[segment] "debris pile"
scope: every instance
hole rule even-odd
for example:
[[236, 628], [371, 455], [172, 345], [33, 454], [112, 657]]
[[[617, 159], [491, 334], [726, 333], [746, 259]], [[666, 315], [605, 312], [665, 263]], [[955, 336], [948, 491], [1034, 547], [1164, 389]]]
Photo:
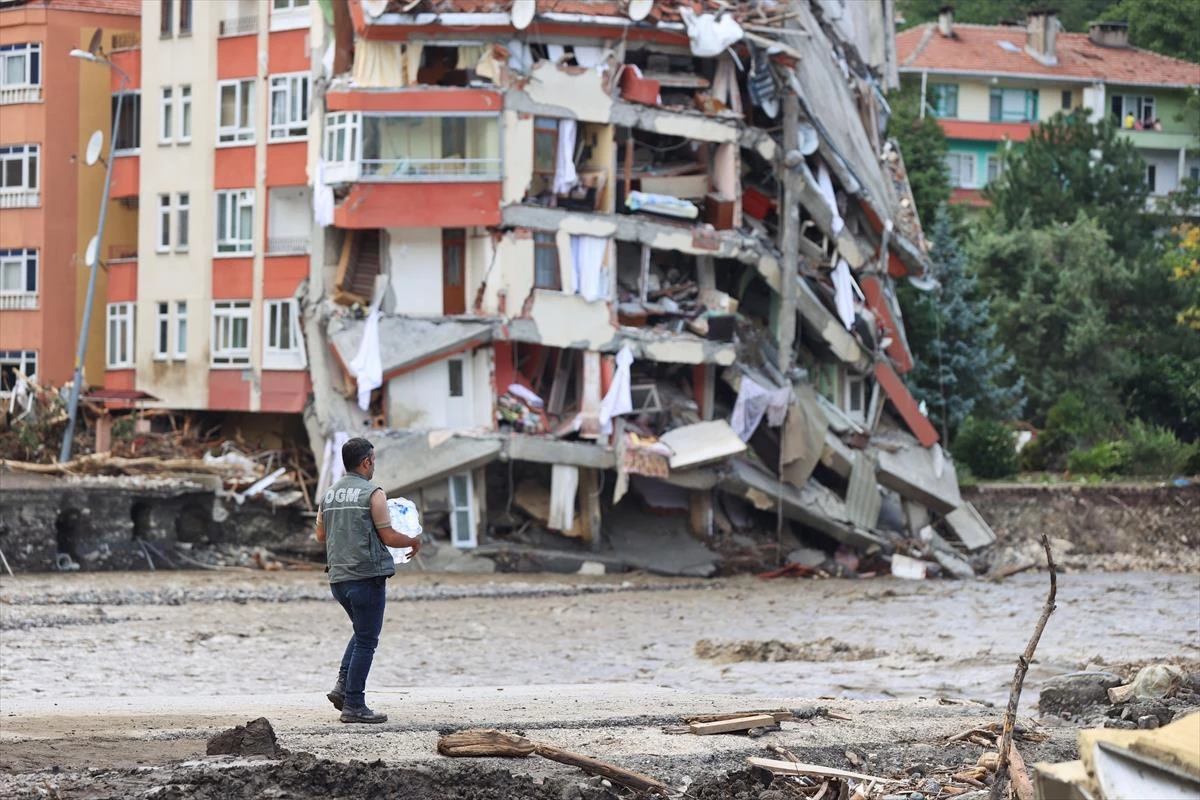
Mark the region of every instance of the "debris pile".
[[256, 755], [276, 758], [286, 755], [286, 751], [279, 747], [275, 733], [269, 721], [264, 716], [224, 731], [209, 738], [206, 747], [206, 754], [210, 756], [217, 755], [252, 756]]
[[1057, 676], [1046, 681], [1040, 692], [1038, 707], [1043, 716], [1054, 717], [1080, 725], [1131, 730], [1157, 728], [1200, 708], [1200, 663], [1190, 662], [1184, 666], [1157, 663], [1143, 666], [1127, 680], [1114, 672], [1096, 671], [1080, 671]]

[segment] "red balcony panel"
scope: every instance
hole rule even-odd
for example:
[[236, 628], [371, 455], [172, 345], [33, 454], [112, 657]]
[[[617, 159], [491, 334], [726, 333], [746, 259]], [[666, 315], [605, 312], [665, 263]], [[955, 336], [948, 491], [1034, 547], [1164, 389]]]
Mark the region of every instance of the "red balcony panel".
[[139, 196], [140, 164], [140, 158], [136, 155], [119, 155], [114, 157], [111, 183], [109, 195], [110, 199], [117, 199], [135, 197]]
[[956, 204], [967, 205], [975, 207], [986, 207], [991, 204], [983, 197], [982, 190], [978, 189], [954, 188], [951, 195], [950, 202]]
[[921, 413], [919, 406], [901, 379], [888, 363], [878, 362], [875, 366], [875, 376], [880, 385], [897, 410], [907, 426], [923, 447], [932, 447], [939, 439], [938, 433], [925, 415]]
[[243, 369], [213, 369], [209, 371], [208, 387], [209, 391], [208, 410], [237, 411], [250, 411], [250, 382], [243, 377]]
[[904, 343], [900, 330], [885, 296], [883, 286], [878, 276], [866, 275], [859, 278], [859, 284], [866, 298], [868, 307], [873, 311], [891, 342], [886, 351], [889, 357], [894, 361], [899, 372], [906, 373], [913, 368], [912, 357]]
[[504, 101], [498, 92], [486, 89], [428, 86], [396, 91], [368, 91], [358, 90], [331, 92], [326, 95], [326, 106], [328, 111], [408, 112], [425, 112], [429, 113], [502, 111]]
[[299, 72], [306, 72], [310, 71], [309, 49], [306, 45], [306, 40], [311, 33], [308, 29], [269, 32], [268, 47], [268, 71], [272, 74]]
[[293, 297], [300, 283], [307, 277], [309, 269], [309, 255], [272, 256], [268, 255], [264, 260], [263, 295], [265, 299], [285, 299]]
[[501, 184], [497, 182], [389, 183], [355, 184], [334, 214], [334, 224], [339, 227], [357, 229], [435, 227], [482, 227], [498, 225], [500, 221]]
[[[126, 87], [126, 91], [135, 91], [141, 88], [140, 84], [142, 55], [140, 47], [136, 48], [116, 51], [111, 54], [111, 62], [129, 76], [129, 82]], [[111, 73], [110, 80], [111, 92], [121, 91], [122, 80], [118, 71], [114, 69]]]
[[303, 411], [311, 389], [310, 374], [305, 370], [283, 371], [265, 370], [261, 373], [261, 411], [299, 413]]
[[257, 34], [250, 34], [218, 38], [217, 67], [218, 71], [217, 80], [226, 80], [240, 78], [254, 78], [257, 73]]
[[213, 300], [244, 300], [253, 297], [253, 257], [244, 258], [214, 258], [212, 272]]
[[106, 370], [104, 377], [104, 388], [111, 390], [127, 390], [131, 391], [135, 389], [136, 374], [134, 369], [121, 369], [117, 370]]
[[307, 143], [302, 141], [273, 144], [267, 146], [267, 164], [266, 183], [267, 187], [278, 186], [305, 186], [308, 182], [306, 166], [307, 158]]
[[137, 261], [131, 262], [109, 263], [107, 273], [107, 303], [136, 302], [137, 296]]
[[1001, 141], [1006, 139], [1017, 142], [1024, 142], [1029, 138], [1036, 123], [1020, 123], [988, 122], [945, 119], [939, 120], [947, 138], [980, 141]]

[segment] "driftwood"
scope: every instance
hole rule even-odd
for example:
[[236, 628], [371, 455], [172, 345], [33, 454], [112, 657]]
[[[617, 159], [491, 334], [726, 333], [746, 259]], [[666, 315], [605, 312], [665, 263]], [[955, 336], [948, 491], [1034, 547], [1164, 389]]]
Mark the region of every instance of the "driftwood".
[[898, 781], [870, 775], [807, 763], [777, 760], [757, 757], [749, 757], [745, 760], [751, 766], [765, 769], [773, 773], [787, 775], [803, 775], [836, 778], [849, 778], [880, 783], [897, 783]]
[[437, 748], [440, 754], [453, 757], [524, 757], [535, 754], [554, 761], [579, 768], [590, 774], [604, 777], [634, 791], [664, 795], [669, 794], [669, 787], [656, 779], [550, 745], [532, 741], [524, 737], [493, 730], [467, 730], [439, 737]]
[[710, 735], [715, 734], [747, 731], [751, 729], [776, 725], [776, 719], [770, 714], [759, 714], [709, 722], [692, 722], [689, 727], [692, 733], [698, 735]]
[[789, 710], [752, 710], [749, 711], [718, 714], [687, 716], [683, 719], [688, 723], [710, 723], [761, 715], [770, 715], [775, 722], [789, 721], [794, 719], [794, 714]]
[[[1012, 742], [1017, 710], [1025, 676], [1032, 661], [1038, 643], [1050, 616], [1055, 609], [1057, 583], [1056, 578], [1056, 567], [1047, 535], [1043, 533], [1041, 537], [1047, 560], [1050, 582], [1049, 592], [1036, 626], [1025, 650], [1018, 659], [1004, 720], [999, 749], [999, 758], [995, 779], [990, 796], [991, 800], [1000, 800], [1009, 777], [1011, 755], [1015, 752]], [[1025, 783], [1029, 780], [1022, 761], [1020, 765]], [[1021, 789], [1019, 777], [1014, 780], [1014, 788]]]

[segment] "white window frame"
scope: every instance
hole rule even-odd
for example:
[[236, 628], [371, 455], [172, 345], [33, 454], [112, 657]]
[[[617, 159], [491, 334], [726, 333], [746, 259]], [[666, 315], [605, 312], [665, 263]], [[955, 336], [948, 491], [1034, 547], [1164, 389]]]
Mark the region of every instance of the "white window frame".
[[183, 144], [190, 143], [191, 139], [192, 111], [192, 89], [191, 84], [180, 84], [179, 89], [179, 100], [178, 104], [179, 118], [179, 133], [176, 143]]
[[[216, 368], [241, 368], [250, 365], [252, 338], [251, 313], [252, 302], [248, 300], [237, 300], [233, 301], [214, 301], [212, 305], [212, 324], [211, 367]], [[245, 326], [245, 341], [239, 346], [235, 341], [234, 329], [238, 321], [243, 321]]]
[[1004, 173], [1004, 163], [1002, 157], [999, 153], [993, 153], [986, 156], [986, 169], [987, 183], [990, 183], [1000, 178]]
[[[865, 423], [868, 406], [870, 402], [867, 379], [863, 376], [845, 371], [842, 382], [842, 410], [851, 418], [860, 423]], [[854, 406], [855, 392], [856, 388], [861, 407], [855, 410]]]
[[159, 194], [156, 218], [155, 240], [155, 250], [159, 253], [166, 253], [170, 251], [171, 245], [171, 219], [173, 211], [170, 194]]
[[[975, 153], [968, 153], [948, 152], [945, 157], [946, 161], [946, 167], [952, 187], [970, 189], [977, 188], [977, 162]], [[969, 183], [960, 182], [964, 165], [969, 163]], [[953, 168], [950, 163], [952, 159], [956, 162]]]
[[107, 303], [106, 316], [106, 331], [107, 335], [106, 364], [107, 369], [121, 369], [130, 368], [135, 365], [135, 304], [131, 302]]
[[15, 144], [0, 147], [0, 177], [7, 174], [9, 161], [21, 161], [21, 184], [14, 186], [0, 186], [0, 208], [32, 207], [39, 205], [40, 191], [40, 144]]
[[[36, 382], [37, 376], [38, 350], [0, 350], [0, 366], [8, 365], [17, 368], [28, 380]], [[0, 384], [0, 397], [6, 398], [11, 396], [12, 390], [5, 390]]]
[[[271, 76], [269, 86], [269, 108], [268, 121], [269, 127], [268, 140], [273, 141], [295, 141], [307, 139], [311, 88], [309, 72], [298, 72]], [[274, 119], [277, 95], [282, 97], [286, 118], [281, 122]]]
[[[255, 191], [251, 189], [236, 189], [216, 191], [214, 239], [214, 257], [229, 257], [251, 255], [254, 251], [254, 211]], [[241, 231], [238, 223], [241, 209], [245, 204], [250, 207], [250, 218], [249, 230]], [[227, 235], [224, 240], [219, 236], [223, 215], [226, 226]]]
[[186, 360], [187, 354], [187, 335], [188, 331], [187, 320], [187, 301], [176, 301], [174, 305], [175, 316], [174, 321], [174, 357], [181, 360]]
[[[0, 300], [0, 308], [8, 309], [31, 309], [37, 306], [39, 276], [39, 254], [37, 249], [23, 248], [0, 250], [0, 298], [12, 298], [8, 301]], [[12, 288], [4, 286], [4, 274], [14, 268], [18, 271], [20, 284], [25, 288]], [[31, 273], [29, 268], [32, 263], [33, 269]], [[32, 275], [32, 287], [29, 282]]]
[[175, 212], [176, 226], [175, 252], [187, 252], [190, 246], [190, 192], [181, 192], [176, 194]]
[[[474, 498], [473, 475], [470, 471], [451, 476], [448, 480], [448, 500], [450, 508], [451, 545], [460, 549], [472, 549], [478, 546], [478, 528]], [[456, 498], [455, 483], [456, 479], [464, 479], [466, 497], [465, 505], [459, 502], [460, 498]], [[461, 510], [468, 512], [469, 528], [465, 536], [459, 528], [458, 514]]]
[[[41, 101], [42, 74], [44, 65], [41, 42], [25, 42], [0, 45], [0, 105], [21, 103]], [[13, 59], [23, 59], [23, 79], [19, 81], [7, 82], [8, 62]], [[36, 53], [37, 59], [37, 70], [34, 76], [33, 57]]]
[[170, 86], [165, 86], [160, 88], [160, 119], [159, 144], [169, 144], [173, 141], [174, 113], [174, 88]]
[[141, 95], [140, 90], [134, 89], [112, 94], [113, 100], [121, 94], [121, 113], [125, 114], [130, 113], [135, 115], [134, 124], [131, 129], [136, 140], [135, 147], [116, 147], [117, 136], [120, 129], [119, 120], [114, 118], [112, 130], [112, 139], [113, 153], [117, 155], [132, 155], [140, 153], [141, 128]]
[[[322, 152], [325, 163], [325, 183], [338, 183], [357, 179], [360, 171], [362, 116], [360, 112], [347, 111], [326, 113]], [[343, 147], [338, 151], [339, 136]]]
[[158, 302], [154, 305], [156, 309], [154, 334], [155, 340], [154, 361], [167, 361], [170, 357], [170, 302]]
[[[256, 80], [252, 78], [218, 81], [216, 97], [217, 102], [218, 146], [239, 146], [255, 143]], [[234, 125], [221, 125], [222, 95], [227, 87], [233, 87], [235, 91], [235, 101], [233, 105], [235, 118]], [[247, 107], [248, 119], [240, 119], [243, 98], [248, 93]]]
[[[263, 301], [263, 335], [264, 339], [263, 360], [263, 369], [284, 370], [301, 370], [307, 367], [306, 354], [299, 321], [299, 306], [294, 298]], [[283, 333], [282, 328], [284, 308], [288, 315], [288, 336], [291, 345], [285, 348], [278, 345]]]
[[[311, 6], [316, 4], [314, 0], [271, 0], [269, 12], [270, 16], [269, 29], [275, 31], [299, 29], [309, 27], [311, 23]], [[303, 2], [298, 6], [297, 2]]]

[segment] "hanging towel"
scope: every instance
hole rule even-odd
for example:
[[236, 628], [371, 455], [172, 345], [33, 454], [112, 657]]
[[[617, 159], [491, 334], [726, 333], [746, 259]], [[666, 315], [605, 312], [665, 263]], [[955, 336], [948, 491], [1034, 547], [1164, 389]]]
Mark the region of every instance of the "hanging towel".
[[730, 425], [743, 442], [748, 442], [765, 415], [770, 426], [777, 427], [783, 424], [791, 399], [791, 387], [771, 390], [766, 389], [747, 376], [743, 375], [740, 383], [738, 396], [730, 418]]
[[842, 230], [844, 226], [844, 220], [840, 215], [836, 201], [836, 197], [828, 169], [822, 162], [818, 167], [818, 187], [832, 214], [832, 235], [836, 237]]
[[578, 184], [578, 177], [574, 161], [577, 127], [576, 121], [572, 119], [561, 119], [558, 126], [558, 138], [553, 189], [555, 194], [566, 194]]
[[599, 418], [602, 434], [607, 435], [612, 433], [612, 421], [614, 417], [629, 413], [633, 410], [631, 392], [631, 378], [630, 371], [634, 358], [629, 346], [625, 344], [616, 356], [616, 370], [611, 384], [601, 403]]
[[382, 385], [382, 366], [379, 336], [379, 311], [376, 309], [371, 311], [364, 326], [362, 339], [357, 354], [348, 366], [350, 373], [357, 378], [358, 404], [361, 410], [367, 411], [370, 404], [371, 393]]
[[575, 466], [554, 464], [551, 473], [551, 493], [547, 527], [552, 530], [563, 531], [570, 531], [574, 524], [576, 498], [579, 482], [579, 468]]
[[327, 227], [333, 225], [334, 219], [334, 200], [333, 189], [325, 181], [324, 176], [325, 166], [323, 160], [317, 159], [316, 171], [312, 201], [314, 222], [319, 227]]
[[583, 235], [572, 235], [570, 240], [575, 287], [575, 293], [580, 295], [590, 302], [607, 297], [607, 293], [605, 285], [603, 265], [608, 243], [608, 239]]
[[844, 259], [839, 259], [838, 263], [832, 274], [832, 279], [835, 291], [835, 300], [839, 318], [847, 330], [851, 329], [854, 323], [855, 314], [854, 309], [854, 291], [855, 283], [847, 263]]

